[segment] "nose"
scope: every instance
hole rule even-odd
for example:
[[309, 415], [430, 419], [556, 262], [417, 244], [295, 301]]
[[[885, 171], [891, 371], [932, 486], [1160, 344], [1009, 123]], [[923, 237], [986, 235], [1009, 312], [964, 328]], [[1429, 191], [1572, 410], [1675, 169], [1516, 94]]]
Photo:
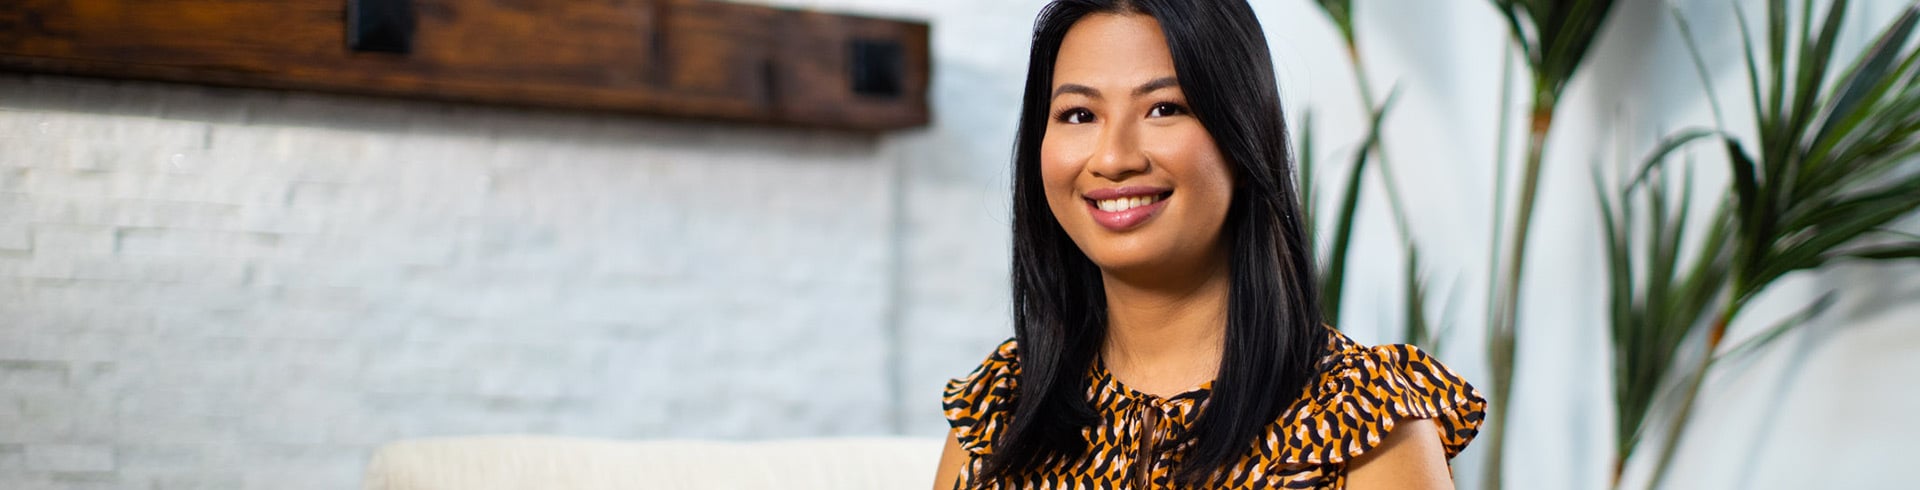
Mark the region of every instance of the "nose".
[[1146, 172], [1150, 167], [1150, 161], [1141, 150], [1137, 125], [1133, 121], [1119, 120], [1112, 120], [1102, 128], [1098, 145], [1087, 166], [1095, 176], [1111, 181], [1122, 181], [1133, 175]]

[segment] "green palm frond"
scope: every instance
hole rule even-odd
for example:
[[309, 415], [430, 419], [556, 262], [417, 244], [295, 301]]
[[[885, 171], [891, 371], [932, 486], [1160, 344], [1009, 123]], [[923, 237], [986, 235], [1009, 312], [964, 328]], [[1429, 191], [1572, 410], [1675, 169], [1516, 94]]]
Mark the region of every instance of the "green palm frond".
[[1557, 97], [1582, 65], [1590, 49], [1595, 43], [1604, 22], [1613, 7], [1614, 0], [1492, 0], [1507, 24], [1512, 37], [1518, 41], [1536, 81], [1536, 94], [1550, 94]]
[[[1718, 131], [1690, 131], [1668, 138], [1623, 192], [1601, 195], [1608, 237], [1615, 357], [1616, 406], [1620, 415], [1618, 441], [1621, 462], [1633, 454], [1661, 383], [1681, 379], [1674, 412], [1655, 462], [1652, 486], [1663, 480], [1708, 372], [1720, 360], [1756, 351], [1822, 312], [1833, 300], [1829, 293], [1792, 316], [1732, 346], [1723, 346], [1726, 329], [1755, 297], [1790, 273], [1819, 268], [1839, 260], [1888, 260], [1920, 258], [1920, 237], [1888, 231], [1887, 226], [1920, 210], [1920, 171], [1913, 158], [1920, 153], [1920, 51], [1911, 41], [1920, 16], [1920, 3], [1911, 3], [1866, 49], [1844, 64], [1836, 62], [1835, 45], [1851, 1], [1835, 0], [1818, 16], [1811, 0], [1803, 0], [1795, 17], [1784, 0], [1769, 0], [1764, 34], [1756, 37], [1736, 4], [1757, 131], [1751, 143]], [[1678, 204], [1666, 202], [1665, 155], [1691, 141], [1709, 136], [1722, 140], [1730, 172], [1727, 195], [1705, 227], [1710, 235], [1691, 252], [1696, 263], [1684, 274], [1674, 275], [1674, 260], [1686, 229], [1683, 217], [1690, 206], [1684, 190]], [[1696, 333], [1703, 339], [1692, 362], [1679, 361], [1680, 340]], [[1675, 16], [1697, 65], [1702, 65], [1683, 17]]]
[[1328, 16], [1349, 46], [1354, 45], [1355, 31], [1353, 17], [1353, 0], [1315, 0], [1318, 5]]
[[[1362, 194], [1364, 173], [1369, 166], [1371, 150], [1379, 144], [1381, 126], [1395, 96], [1391, 93], [1378, 111], [1374, 112], [1364, 141], [1355, 152], [1344, 181], [1338, 213], [1335, 217], [1334, 227], [1329, 250], [1326, 256], [1326, 266], [1320, 269], [1318, 279], [1323, 317], [1335, 322], [1339, 319], [1352, 236], [1356, 223], [1358, 205]], [[1313, 146], [1312, 127], [1309, 123], [1303, 131], [1302, 140], [1303, 155], [1299, 158], [1302, 184], [1303, 213], [1309, 217], [1307, 223], [1309, 227], [1316, 226], [1318, 211], [1314, 199], [1317, 193], [1311, 180], [1315, 174], [1315, 161], [1312, 156]], [[1317, 245], [1318, 231], [1309, 232], [1309, 242]]]
[[[1833, 46], [1849, 4], [1846, 0], [1832, 2], [1819, 29], [1807, 31], [1813, 19], [1811, 1], [1803, 2], [1800, 39], [1787, 39], [1784, 0], [1769, 3], [1768, 66], [1763, 69], [1749, 56], [1749, 72], [1765, 70], [1771, 75], [1763, 107], [1757, 107], [1757, 153], [1736, 141], [1729, 141], [1726, 148], [1734, 177], [1737, 208], [1734, 294], [1741, 299], [1747, 299], [1787, 273], [1821, 266], [1837, 258], [1857, 256], [1848, 245], [1920, 207], [1920, 174], [1911, 173], [1913, 156], [1920, 153], [1920, 69], [1920, 51], [1909, 44], [1920, 14], [1920, 6], [1911, 5], [1836, 77]], [[1801, 45], [1797, 59], [1789, 60], [1782, 51], [1787, 42]]]
[[[1603, 187], [1604, 178], [1596, 172], [1593, 180], [1603, 223], [1608, 263], [1610, 338], [1613, 349], [1614, 398], [1616, 413], [1616, 462], [1625, 462], [1644, 432], [1644, 422], [1661, 389], [1671, 380], [1684, 341], [1710, 320], [1714, 303], [1728, 283], [1727, 223], [1730, 218], [1726, 206], [1716, 208], [1705, 227], [1709, 235], [1689, 254], [1685, 249], [1691, 227], [1688, 214], [1694, 204], [1690, 166], [1678, 182], [1679, 196], [1675, 197], [1662, 167], [1651, 167], [1620, 190], [1611, 192]], [[1662, 145], [1651, 160], [1657, 162], [1679, 146]]]

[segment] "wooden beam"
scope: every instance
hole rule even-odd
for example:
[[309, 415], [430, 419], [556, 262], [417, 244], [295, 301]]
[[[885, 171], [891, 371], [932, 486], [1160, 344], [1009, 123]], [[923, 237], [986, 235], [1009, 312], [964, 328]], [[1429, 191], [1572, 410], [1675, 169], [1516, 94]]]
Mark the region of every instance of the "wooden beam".
[[412, 0], [408, 6], [413, 28], [404, 53], [352, 50], [348, 43], [348, 0], [14, 0], [0, 4], [0, 70], [92, 76], [637, 113], [717, 120], [867, 130], [897, 129], [925, 125], [929, 117], [926, 96], [929, 71], [928, 26], [924, 23], [789, 10], [705, 0]]

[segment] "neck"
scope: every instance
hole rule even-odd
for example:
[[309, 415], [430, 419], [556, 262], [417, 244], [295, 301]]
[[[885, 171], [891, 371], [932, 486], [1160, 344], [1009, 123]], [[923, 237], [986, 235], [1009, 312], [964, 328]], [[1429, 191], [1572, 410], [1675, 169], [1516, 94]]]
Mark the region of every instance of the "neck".
[[1221, 257], [1208, 267], [1188, 268], [1189, 273], [1175, 275], [1157, 274], [1147, 277], [1132, 277], [1124, 274], [1102, 273], [1108, 316], [1107, 333], [1102, 352], [1109, 371], [1135, 390], [1157, 395], [1176, 393], [1212, 379], [1217, 374], [1224, 342], [1230, 282], [1225, 258]]

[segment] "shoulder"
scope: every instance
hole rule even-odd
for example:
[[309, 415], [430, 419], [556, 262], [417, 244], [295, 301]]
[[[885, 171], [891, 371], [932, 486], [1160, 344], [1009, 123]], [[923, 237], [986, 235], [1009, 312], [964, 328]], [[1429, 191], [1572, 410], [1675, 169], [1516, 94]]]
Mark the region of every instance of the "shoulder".
[[990, 451], [992, 439], [1002, 430], [1011, 414], [1013, 390], [1017, 385], [1019, 369], [1017, 341], [1009, 339], [1000, 344], [967, 376], [950, 380], [946, 385], [942, 396], [943, 413], [954, 431], [954, 435], [961, 447], [971, 452], [984, 454]]
[[1407, 419], [1431, 419], [1449, 459], [1464, 449], [1476, 434], [1484, 416], [1485, 400], [1471, 384], [1426, 352], [1414, 346], [1403, 344], [1364, 346], [1336, 331], [1330, 331], [1328, 345], [1317, 380], [1305, 389], [1300, 398], [1280, 416], [1267, 435], [1266, 444], [1289, 463], [1342, 464], [1378, 446], [1398, 422]]

